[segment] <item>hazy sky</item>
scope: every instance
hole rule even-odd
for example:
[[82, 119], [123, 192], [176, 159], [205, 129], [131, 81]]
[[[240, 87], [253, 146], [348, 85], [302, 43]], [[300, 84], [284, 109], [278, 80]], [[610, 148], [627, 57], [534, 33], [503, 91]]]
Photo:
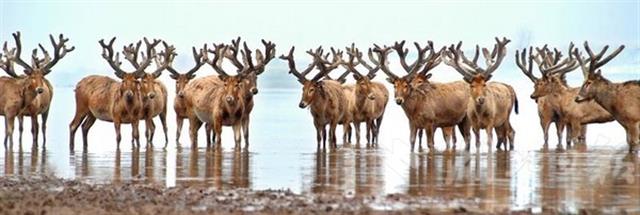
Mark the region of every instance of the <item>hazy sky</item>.
[[[200, 46], [206, 42], [226, 42], [239, 35], [255, 48], [259, 44], [259, 39], [264, 38], [276, 42], [278, 55], [285, 52], [294, 44], [298, 47], [297, 60], [308, 60], [301, 50], [321, 45], [342, 47], [355, 41], [363, 49], [374, 43], [387, 44], [397, 40], [421, 41], [433, 40], [438, 47], [463, 40], [468, 48], [478, 43], [487, 46], [492, 45], [494, 36], [505, 36], [514, 40], [508, 46], [509, 54], [504, 67], [514, 68], [513, 52], [516, 48], [547, 43], [554, 46], [565, 47], [571, 40], [580, 44], [587, 39], [597, 48], [604, 44], [618, 45], [624, 44], [628, 47], [612, 64], [623, 64], [634, 69], [639, 62], [640, 55], [635, 54], [640, 46], [640, 3], [636, 1], [569, 1], [565, 2], [547, 1], [377, 1], [168, 1], [87, 1], [71, 0], [49, 1], [22, 0], [18, 1], [0, 0], [0, 40], [13, 42], [10, 34], [18, 30], [22, 31], [25, 49], [32, 49], [39, 41], [49, 45], [47, 35], [51, 33], [63, 33], [72, 39], [69, 43], [78, 48], [55, 67], [56, 76], [52, 78], [56, 84], [72, 84], [88, 73], [111, 74], [110, 69], [100, 56], [99, 39], [118, 36], [117, 47], [137, 40], [144, 36], [164, 39], [176, 45], [180, 54], [174, 65], [178, 68], [186, 68], [191, 66], [190, 46]], [[268, 66], [273, 69], [286, 68], [286, 64], [279, 60], [275, 60]], [[449, 69], [442, 65], [440, 69]]]

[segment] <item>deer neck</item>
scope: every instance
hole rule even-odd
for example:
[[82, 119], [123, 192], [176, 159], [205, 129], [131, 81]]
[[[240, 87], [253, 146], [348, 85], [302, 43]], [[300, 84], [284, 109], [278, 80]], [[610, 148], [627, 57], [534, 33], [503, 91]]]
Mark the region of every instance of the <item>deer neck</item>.
[[598, 104], [611, 113], [612, 113], [615, 108], [616, 102], [616, 98], [618, 98], [618, 94], [619, 94], [617, 85], [621, 85], [619, 84], [607, 83], [605, 82], [597, 91], [595, 95], [594, 99]]

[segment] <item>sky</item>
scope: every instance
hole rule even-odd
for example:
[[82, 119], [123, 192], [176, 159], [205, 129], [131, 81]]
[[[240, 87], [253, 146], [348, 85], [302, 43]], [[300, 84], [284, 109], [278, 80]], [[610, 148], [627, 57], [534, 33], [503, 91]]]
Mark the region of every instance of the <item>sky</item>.
[[[622, 80], [639, 76], [635, 71], [640, 61], [640, 1], [397, 1], [361, 1], [357, 0], [335, 1], [163, 1], [41, 0], [0, 0], [0, 41], [9, 41], [13, 45], [12, 32], [21, 31], [24, 49], [35, 48], [37, 43], [44, 43], [45, 47], [49, 47], [48, 34], [64, 33], [70, 40], [69, 44], [76, 46], [76, 50], [55, 66], [51, 79], [57, 85], [71, 86], [88, 74], [113, 74], [100, 55], [101, 51], [97, 40], [117, 36], [116, 47], [137, 41], [143, 37], [160, 38], [176, 46], [179, 54], [173, 65], [180, 70], [187, 70], [192, 66], [191, 47], [209, 43], [228, 42], [239, 35], [253, 47], [261, 47], [260, 38], [274, 41], [278, 55], [286, 53], [293, 44], [297, 47], [296, 60], [306, 62], [310, 58], [301, 51], [321, 45], [343, 47], [353, 42], [363, 50], [375, 43], [389, 44], [399, 40], [407, 40], [410, 44], [415, 41], [425, 44], [427, 40], [433, 40], [436, 46], [448, 45], [462, 40], [469, 49], [476, 44], [489, 47], [493, 45], [495, 35], [512, 39], [508, 47], [509, 53], [501, 68], [511, 70], [516, 69], [513, 57], [515, 49], [546, 44], [565, 50], [571, 40], [579, 45], [587, 39], [595, 49], [607, 44], [613, 46], [626, 45], [625, 51], [610, 64], [619, 66], [609, 68], [613, 74], [624, 73]], [[275, 59], [266, 67], [278, 71], [288, 69], [285, 62]], [[497, 77], [525, 78], [518, 72], [501, 72]], [[278, 75], [267, 75], [264, 82], [278, 83]], [[445, 79], [459, 78], [458, 74], [448, 72], [441, 76]], [[437, 70], [453, 70], [442, 64]], [[202, 74], [212, 72], [210, 68], [204, 67]]]

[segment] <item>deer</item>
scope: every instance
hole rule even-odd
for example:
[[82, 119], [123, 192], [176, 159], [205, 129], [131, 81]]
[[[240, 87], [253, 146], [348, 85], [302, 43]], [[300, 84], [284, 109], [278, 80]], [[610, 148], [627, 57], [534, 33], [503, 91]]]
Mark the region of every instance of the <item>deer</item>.
[[[423, 48], [416, 42], [414, 44], [418, 53], [417, 59], [411, 64], [406, 63], [406, 57], [408, 54], [408, 49], [403, 49], [404, 41], [400, 42], [396, 42], [392, 47], [374, 45], [374, 51], [378, 53], [378, 58], [377, 63], [381, 69], [387, 76], [387, 81], [394, 85], [394, 91], [395, 103], [401, 106], [405, 113], [409, 121], [411, 151], [414, 151], [416, 135], [419, 129], [425, 129], [427, 137], [427, 145], [432, 150], [434, 146], [434, 133], [436, 128], [443, 128], [457, 126], [463, 135], [468, 149], [469, 147], [469, 124], [466, 117], [467, 113], [466, 106], [468, 102], [469, 96], [467, 84], [462, 82], [448, 83], [438, 83], [427, 81], [431, 76], [430, 71], [442, 62], [441, 54], [445, 48], [436, 51], [432, 42], [428, 42], [428, 46]], [[392, 50], [396, 51], [400, 59], [400, 64], [407, 74], [401, 77], [394, 74], [387, 66], [387, 56]], [[418, 74], [425, 75], [425, 82], [419, 86], [413, 85], [413, 80]], [[430, 53], [425, 57], [427, 50]], [[449, 148], [449, 142], [447, 142], [447, 148]], [[419, 148], [423, 148], [420, 143]]]
[[[453, 143], [454, 145], [457, 143], [457, 139], [455, 135], [455, 127], [442, 127], [441, 129], [445, 143]], [[424, 83], [428, 82], [430, 77], [426, 77], [428, 76], [419, 72], [413, 79], [410, 84], [412, 88], [417, 88], [422, 87]], [[423, 137], [424, 129], [418, 129], [417, 133], [418, 137], [418, 144], [421, 145]], [[461, 83], [463, 82], [461, 81], [457, 81]]]
[[[145, 138], [148, 144], [153, 145], [153, 139], [156, 127], [152, 118], [159, 117], [163, 129], [165, 140], [165, 147], [168, 143], [168, 130], [166, 121], [167, 109], [167, 90], [164, 84], [157, 80], [161, 75], [162, 71], [166, 69], [166, 65], [171, 64], [174, 56], [175, 47], [168, 45], [166, 41], [162, 41], [165, 51], [154, 58], [157, 68], [151, 73], [145, 72], [143, 76], [140, 79], [141, 84], [140, 89], [142, 95], [143, 107], [142, 118], [145, 122]], [[135, 45], [132, 43], [124, 47], [122, 53], [124, 57], [135, 69], [139, 69], [142, 62], [139, 62], [138, 58], [142, 41], [138, 41]], [[168, 62], [162, 62], [162, 57]], [[144, 56], [144, 52], [139, 54]]]
[[184, 120], [189, 118], [189, 113], [186, 105], [184, 96], [186, 87], [196, 76], [195, 74], [205, 63], [203, 56], [206, 51], [206, 47], [201, 49], [197, 52], [195, 47], [192, 47], [192, 52], [194, 60], [194, 66], [185, 73], [179, 73], [171, 64], [171, 60], [167, 66], [166, 70], [170, 73], [170, 77], [176, 81], [175, 86], [174, 110], [176, 115], [176, 122], [177, 126], [176, 131], [176, 142], [178, 143], [181, 135], [181, 131], [183, 126]]
[[[313, 56], [313, 62], [307, 66], [307, 68], [301, 72], [296, 68], [294, 57], [295, 46], [293, 46], [287, 55], [280, 56], [280, 59], [288, 61], [289, 73], [296, 77], [298, 82], [303, 85], [301, 100], [298, 106], [302, 109], [309, 108], [310, 112], [313, 117], [314, 125], [316, 129], [316, 134], [317, 146], [319, 149], [322, 142], [322, 148], [326, 148], [327, 135], [325, 126], [329, 125], [329, 142], [331, 147], [337, 147], [336, 134], [336, 128], [339, 122], [344, 121], [345, 114], [347, 110], [348, 101], [345, 95], [343, 87], [340, 82], [332, 80], [322, 80], [320, 79], [340, 64], [338, 63], [330, 63], [321, 58], [321, 47], [318, 48], [318, 52], [314, 53], [310, 51], [306, 52]], [[320, 70], [311, 80], [304, 77], [316, 67]]]
[[593, 100], [612, 115], [615, 120], [625, 129], [627, 136], [627, 142], [629, 146], [629, 152], [637, 151], [637, 145], [640, 144], [640, 80], [632, 80], [620, 83], [614, 83], [603, 76], [600, 68], [619, 54], [625, 48], [624, 44], [620, 46], [606, 57], [604, 55], [608, 49], [608, 45], [603, 48], [597, 54], [592, 51], [588, 43], [585, 40], [584, 47], [590, 58], [583, 59], [578, 49], [574, 49], [572, 53], [578, 61], [583, 72], [584, 77], [584, 81], [580, 88], [578, 95], [575, 97], [575, 101], [579, 103], [585, 102]]
[[[362, 53], [356, 48], [354, 43], [352, 43], [351, 47], [345, 47], [349, 56], [349, 61], [345, 65], [347, 66], [347, 70], [353, 74], [353, 78], [356, 80], [355, 89], [355, 119], [362, 119], [366, 124], [366, 132], [367, 144], [377, 144], [379, 131], [387, 104], [389, 99], [389, 92], [385, 86], [381, 83], [372, 81], [380, 67], [379, 66], [373, 67], [363, 59]], [[354, 125], [356, 132], [356, 144], [360, 143], [360, 120], [354, 120]], [[361, 72], [356, 69], [356, 65], [361, 65], [368, 70], [366, 74]], [[371, 50], [369, 53], [370, 60], [375, 64], [375, 60]], [[357, 63], [354, 63], [354, 59], [357, 59]]]
[[506, 146], [509, 141], [509, 149], [513, 151], [513, 143], [515, 132], [510, 123], [511, 108], [518, 114], [518, 102], [515, 92], [511, 86], [500, 82], [489, 82], [492, 76], [491, 74], [496, 70], [506, 55], [506, 45], [511, 41], [505, 38], [501, 39], [495, 37], [496, 43], [491, 53], [486, 47], [482, 49], [487, 67], [483, 69], [477, 65], [479, 53], [479, 46], [476, 45], [475, 57], [471, 60], [467, 59], [461, 49], [462, 42], [459, 42], [457, 46], [451, 45], [445, 53], [444, 62], [463, 76], [463, 80], [469, 84], [469, 88], [470, 98], [468, 104], [468, 116], [471, 122], [473, 131], [476, 139], [476, 147], [480, 147], [480, 129], [485, 129], [487, 136], [487, 143], [490, 147], [493, 141], [493, 131], [495, 130], [498, 137], [496, 148], [501, 150], [501, 145]]
[[[526, 56], [526, 47], [520, 55], [516, 50], [516, 62], [518, 66], [522, 71], [534, 84], [534, 91], [531, 96], [532, 99], [543, 99], [548, 104], [545, 106], [538, 106], [544, 133], [546, 133], [545, 124], [547, 129], [550, 122], [549, 114], [557, 118], [556, 124], [558, 133], [558, 144], [561, 145], [563, 127], [567, 124], [567, 144], [576, 143], [585, 140], [586, 124], [593, 123], [602, 123], [615, 120], [608, 112], [593, 101], [577, 103], [573, 100], [578, 95], [579, 88], [571, 88], [566, 84], [565, 75], [574, 70], [579, 66], [578, 62], [570, 53], [567, 59], [561, 60], [563, 54], [555, 48], [553, 53], [545, 46], [542, 48], [536, 48], [538, 54], [532, 55], [533, 47], [529, 47], [529, 57]], [[536, 77], [531, 72], [534, 59], [542, 75], [541, 79]], [[573, 42], [569, 46], [569, 54], [573, 49]]]
[[[113, 50], [113, 45], [117, 37], [113, 37], [107, 44], [103, 39], [98, 42], [102, 48], [102, 56], [113, 70], [117, 78], [122, 81], [118, 81], [106, 76], [92, 75], [86, 77], [79, 81], [75, 88], [76, 108], [75, 115], [69, 126], [70, 130], [70, 147], [73, 151], [75, 140], [75, 133], [82, 122], [82, 129], [83, 147], [86, 152], [88, 144], [87, 136], [90, 129], [97, 119], [109, 122], [113, 122], [116, 133], [116, 139], [117, 147], [119, 150], [121, 139], [121, 124], [131, 124], [132, 128], [132, 147], [137, 149], [140, 145], [138, 125], [143, 116], [143, 107], [142, 94], [140, 90], [140, 79], [145, 75], [144, 71], [151, 63], [156, 54], [155, 48], [161, 41], [155, 39], [151, 42], [144, 37], [146, 49], [146, 56], [143, 56], [138, 68], [131, 72], [127, 72], [120, 67], [122, 63], [119, 59], [119, 54]], [[163, 62], [168, 62], [168, 58]]]
[[[38, 49], [34, 49], [32, 55], [32, 64], [30, 65], [20, 58], [22, 47], [20, 39], [20, 31], [13, 34], [16, 45], [15, 55], [9, 55], [6, 57], [11, 57], [14, 62], [24, 68], [25, 76], [14, 76], [19, 79], [26, 78], [33, 81], [38, 85], [37, 89], [39, 93], [18, 116], [19, 126], [19, 142], [22, 143], [23, 121], [23, 117], [27, 116], [31, 117], [31, 122], [32, 126], [31, 130], [34, 146], [38, 146], [39, 127], [42, 126], [43, 144], [43, 148], [46, 143], [46, 134], [48, 115], [51, 102], [53, 95], [53, 88], [51, 83], [44, 77], [50, 73], [52, 68], [68, 53], [73, 51], [76, 47], [67, 47], [68, 38], [65, 38], [63, 34], [60, 34], [57, 42], [53, 35], [49, 35], [50, 41], [54, 49], [53, 59], [42, 44], [38, 44], [39, 49], [41, 50], [44, 56], [42, 59], [38, 57]], [[38, 119], [39, 114], [42, 119], [42, 125], [39, 124]]]
[[25, 76], [20, 76], [15, 73], [14, 60], [19, 58], [19, 52], [16, 52], [16, 48], [8, 49], [6, 41], [3, 47], [3, 54], [0, 54], [0, 68], [11, 77], [0, 77], [0, 115], [5, 116], [5, 128], [4, 147], [7, 148], [7, 144], [9, 144], [9, 148], [13, 148], [13, 133], [15, 122], [15, 118], [33, 102], [39, 94], [43, 92], [44, 85], [41, 79], [34, 79], [33, 77]]

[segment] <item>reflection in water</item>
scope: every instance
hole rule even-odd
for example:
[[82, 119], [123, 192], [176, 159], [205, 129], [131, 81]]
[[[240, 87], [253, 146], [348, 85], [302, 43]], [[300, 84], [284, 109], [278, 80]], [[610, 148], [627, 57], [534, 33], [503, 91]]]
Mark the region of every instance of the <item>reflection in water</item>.
[[361, 149], [341, 148], [341, 149], [327, 151], [323, 149], [319, 149], [314, 155], [315, 159], [315, 167], [312, 172], [311, 180], [307, 180], [302, 183], [312, 183], [307, 185], [310, 192], [315, 193], [324, 193], [354, 195], [373, 195], [383, 193], [384, 183], [382, 169], [383, 161], [382, 157], [377, 149], [369, 149], [365, 148]]

